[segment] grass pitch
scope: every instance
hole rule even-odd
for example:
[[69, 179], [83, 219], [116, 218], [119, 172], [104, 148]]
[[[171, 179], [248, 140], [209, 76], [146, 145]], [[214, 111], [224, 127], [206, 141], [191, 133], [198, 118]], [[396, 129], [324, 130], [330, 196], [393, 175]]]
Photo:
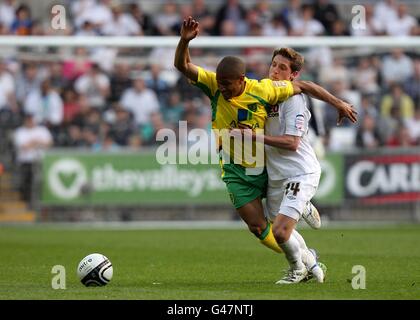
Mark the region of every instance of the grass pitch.
[[[206, 300], [221, 299], [376, 299], [420, 299], [420, 226], [404, 225], [389, 227], [354, 229], [349, 228], [339, 229], [328, 228], [317, 231], [306, 229], [300, 231], [309, 246], [317, 249], [321, 256], [320, 260], [328, 266], [327, 282], [323, 284], [312, 283], [284, 286], [274, 284], [282, 275], [287, 266], [284, 256], [275, 253], [264, 247], [246, 229], [222, 230], [78, 230], [69, 228], [33, 227], [0, 227], [0, 299], [146, 299], [157, 300], [202, 299]], [[102, 253], [111, 259], [114, 269], [113, 280], [106, 287], [86, 288], [77, 279], [76, 268], [80, 260], [86, 255], [95, 252]], [[51, 271], [54, 265], [63, 265], [66, 269], [66, 290], [53, 290], [51, 284], [54, 275]], [[352, 289], [353, 265], [363, 265], [366, 270], [366, 289]]]

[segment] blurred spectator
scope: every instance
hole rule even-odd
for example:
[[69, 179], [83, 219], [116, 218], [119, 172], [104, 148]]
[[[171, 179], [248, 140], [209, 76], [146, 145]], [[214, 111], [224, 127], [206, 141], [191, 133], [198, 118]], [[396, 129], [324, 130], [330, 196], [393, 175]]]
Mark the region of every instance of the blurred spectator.
[[388, 21], [386, 25], [386, 31], [388, 35], [393, 36], [406, 36], [413, 35], [416, 27], [418, 23], [416, 19], [412, 16], [407, 13], [407, 6], [401, 2], [398, 6], [397, 16], [392, 20]]
[[375, 118], [367, 114], [362, 118], [362, 123], [357, 132], [356, 137], [356, 145], [357, 147], [370, 149], [379, 147], [381, 144], [381, 138], [378, 130], [376, 126]]
[[12, 33], [16, 35], [25, 36], [30, 35], [33, 24], [33, 22], [31, 18], [31, 14], [30, 9], [27, 5], [21, 4], [16, 10], [16, 15], [14, 20], [10, 28]]
[[24, 108], [25, 112], [33, 114], [35, 123], [45, 125], [49, 127], [53, 126], [57, 126], [61, 124], [63, 120], [63, 103], [62, 99], [58, 93], [52, 88], [48, 79], [44, 79], [41, 83], [40, 89], [36, 89], [31, 92], [27, 97], [25, 101]]
[[16, 107], [15, 85], [15, 81], [12, 75], [9, 71], [6, 62], [0, 60], [0, 110], [3, 109], [16, 110], [17, 106]]
[[121, 107], [122, 106], [117, 105], [115, 109], [115, 121], [111, 122], [110, 133], [115, 142], [119, 145], [123, 146], [128, 145], [130, 137], [136, 132], [136, 127], [134, 122], [129, 112]]
[[60, 62], [55, 62], [53, 61], [48, 64], [47, 76], [49, 79], [52, 87], [53, 87], [58, 91], [56, 92], [62, 93], [62, 90], [69, 85], [69, 80], [68, 80], [64, 77], [63, 76], [63, 64]]
[[381, 29], [382, 30], [386, 32], [386, 26], [391, 22], [397, 19], [397, 1], [395, 0], [384, 0], [386, 1], [381, 1], [377, 2], [374, 8], [374, 16], [376, 20], [380, 23]]
[[406, 119], [414, 117], [414, 103], [412, 99], [402, 89], [401, 85], [397, 84], [393, 84], [390, 89], [390, 93], [385, 94], [382, 99], [380, 107], [381, 115], [385, 117], [389, 117], [390, 115], [391, 109], [395, 107], [399, 110], [402, 119]]
[[260, 25], [264, 25], [270, 23], [272, 20], [274, 16], [274, 11], [271, 7], [271, 3], [267, 0], [256, 0], [256, 5], [255, 3], [254, 9], [256, 12], [258, 16], [258, 21]]
[[141, 149], [142, 143], [142, 139], [140, 135], [138, 134], [134, 134], [129, 137], [128, 146], [131, 151], [138, 151]]
[[40, 160], [44, 151], [52, 145], [52, 137], [48, 129], [44, 126], [40, 125], [36, 125], [33, 115], [27, 113], [24, 118], [24, 122], [22, 126], [16, 129], [14, 136], [14, 142], [17, 158], [17, 162], [19, 166], [20, 182], [20, 189], [24, 201], [31, 203], [32, 199], [32, 187], [35, 170], [36, 162]]
[[141, 27], [137, 22], [131, 15], [127, 14], [122, 11], [122, 6], [119, 4], [113, 4], [111, 8], [112, 8], [112, 20], [104, 25], [101, 30], [103, 35], [114, 36], [138, 36], [143, 34]]
[[[90, 13], [94, 8], [96, 4], [96, 0], [72, 0], [70, 10], [71, 8], [71, 13], [73, 17], [74, 25], [75, 23], [76, 28], [82, 28], [83, 25], [88, 21]], [[92, 26], [93, 26], [93, 24], [89, 22]]]
[[406, 119], [405, 124], [409, 131], [411, 137], [415, 143], [415, 144], [420, 145], [420, 102], [415, 109], [414, 117], [412, 118]]
[[330, 35], [334, 34], [333, 29], [334, 31], [334, 25], [337, 21], [341, 21], [338, 11], [335, 5], [328, 0], [316, 0], [313, 6], [314, 8], [314, 18], [320, 22], [321, 22], [327, 33]]
[[64, 134], [60, 143], [61, 146], [77, 148], [78, 147], [82, 147], [86, 144], [85, 143], [83, 139], [83, 136], [81, 127], [72, 124], [72, 125], [67, 126], [64, 132]]
[[101, 129], [102, 120], [102, 116], [100, 111], [98, 109], [94, 108], [90, 108], [87, 112], [85, 120], [83, 127], [85, 131], [86, 130], [93, 132], [91, 133], [99, 134]]
[[396, 131], [391, 137], [388, 141], [387, 144], [388, 147], [410, 147], [415, 146], [415, 142], [410, 135], [410, 133], [407, 127], [401, 123], [398, 127]]
[[213, 15], [208, 9], [206, 5], [205, 0], [193, 0], [192, 9], [193, 7], [193, 17], [195, 17], [200, 23], [200, 35], [206, 35], [208, 36], [212, 34], [214, 29], [215, 23], [215, 19]]
[[73, 56], [69, 59], [65, 59], [63, 63], [62, 71], [63, 77], [67, 80], [72, 81], [87, 72], [91, 67], [92, 63], [88, 55], [87, 49], [82, 47], [77, 47], [74, 51]]
[[375, 94], [379, 92], [378, 77], [378, 71], [372, 62], [370, 57], [360, 57], [357, 67], [353, 72], [352, 77], [352, 82], [355, 88], [359, 90], [363, 94]]
[[331, 47], [323, 46], [319, 47], [313, 47], [309, 49], [305, 56], [307, 69], [315, 74], [319, 72], [318, 68], [327, 68], [332, 66], [333, 62], [333, 56]]
[[156, 136], [158, 131], [167, 127], [164, 121], [160, 112], [153, 112], [151, 113], [150, 114], [150, 121], [142, 125], [140, 129], [141, 134], [143, 143], [145, 145], [155, 145], [156, 143]]
[[160, 35], [167, 36], [175, 35], [175, 31], [177, 26], [182, 22], [181, 18], [179, 14], [177, 5], [174, 1], [170, 0], [170, 1], [164, 3], [162, 9], [163, 10], [158, 11], [154, 16], [154, 24], [159, 36]]
[[379, 118], [378, 125], [377, 125], [382, 141], [387, 142], [390, 138], [390, 137], [396, 133], [398, 127], [403, 121], [401, 117], [401, 113], [399, 108], [397, 107], [392, 107], [389, 115], [387, 116], [380, 116]]
[[99, 137], [98, 132], [95, 131], [88, 127], [87, 128], [83, 128], [82, 132], [83, 140], [83, 146], [87, 148], [93, 149], [94, 148], [100, 143], [99, 141]]
[[110, 102], [115, 102], [120, 101], [123, 91], [131, 85], [130, 74], [130, 66], [128, 63], [120, 62], [115, 64], [114, 72], [112, 74], [110, 80], [110, 94], [109, 98]]
[[277, 15], [269, 22], [264, 24], [263, 29], [263, 34], [264, 36], [283, 37], [288, 35], [289, 31], [289, 26], [287, 22], [282, 15]]
[[85, 20], [81, 26], [80, 29], [75, 32], [75, 36], [96, 36], [100, 35], [98, 31], [95, 27], [93, 23], [89, 20]]
[[107, 25], [111, 23], [112, 23], [111, 1], [113, 0], [97, 0], [97, 4], [96, 2], [93, 7], [86, 11], [88, 16], [84, 18], [88, 20], [96, 27], [94, 28], [100, 32]]
[[222, 35], [222, 26], [226, 21], [230, 21], [235, 28], [235, 35], [245, 35], [247, 26], [245, 22], [246, 14], [246, 9], [240, 4], [238, 0], [228, 0], [218, 9], [216, 14], [215, 29], [215, 35]]
[[369, 116], [375, 120], [376, 122], [379, 118], [379, 113], [374, 103], [374, 95], [365, 94], [361, 96], [361, 100], [360, 111], [358, 115], [359, 119], [363, 119], [365, 116]]
[[92, 150], [96, 152], [100, 152], [98, 151], [105, 152], [114, 152], [119, 150], [119, 146], [115, 142], [110, 134], [106, 134], [102, 141], [98, 140], [92, 145]]
[[71, 88], [68, 88], [64, 90], [63, 95], [63, 122], [66, 124], [71, 123], [76, 116], [80, 111], [80, 106], [78, 102], [78, 96], [76, 92]]
[[323, 26], [319, 21], [314, 18], [314, 11], [312, 5], [302, 5], [302, 17], [293, 20], [291, 24], [291, 36], [316, 36], [324, 34], [325, 30]]
[[131, 112], [134, 116], [135, 121], [138, 126], [144, 125], [150, 122], [151, 114], [155, 112], [159, 112], [160, 106], [155, 92], [152, 90], [146, 87], [145, 82], [142, 78], [135, 78], [132, 83], [132, 87], [125, 90], [122, 96], [121, 101], [121, 105], [127, 110]]
[[181, 100], [181, 96], [179, 92], [175, 90], [169, 94], [169, 98], [167, 103], [163, 109], [162, 112], [164, 117], [164, 121], [174, 127], [177, 127], [179, 122], [182, 118], [183, 117], [184, 109], [185, 108], [183, 103]]
[[335, 36], [350, 36], [350, 33], [346, 26], [345, 22], [341, 20], [335, 20], [332, 25], [332, 29], [330, 33], [330, 35]]
[[350, 84], [351, 76], [349, 69], [345, 64], [345, 60], [339, 57], [335, 57], [333, 61], [333, 65], [329, 66], [321, 67], [319, 71], [318, 81], [322, 84], [326, 86], [330, 85], [334, 82], [340, 81], [344, 83], [347, 88]]
[[150, 73], [145, 82], [147, 87], [151, 89], [155, 92], [157, 96], [159, 101], [161, 104], [168, 98], [169, 84], [163, 76], [162, 71], [160, 64], [154, 63], [153, 62], [150, 66]]
[[4, 0], [0, 5], [0, 23], [5, 27], [7, 31], [9, 31], [15, 19], [16, 5], [16, 1], [14, 0]]
[[[190, 16], [195, 18], [196, 20], [197, 18], [198, 17], [194, 16], [194, 12], [193, 5], [190, 3], [181, 3], [179, 7], [179, 15], [180, 17], [179, 22], [177, 25], [177, 33], [179, 34], [183, 20], [188, 18]], [[201, 21], [200, 23], [200, 28], [201, 26]]]
[[288, 26], [294, 25], [295, 21], [298, 21], [302, 19], [301, 0], [288, 0], [286, 6], [282, 9], [280, 14], [282, 15]]
[[420, 105], [420, 58], [417, 58], [414, 62], [414, 73], [410, 78], [405, 81], [404, 85], [404, 89], [407, 94], [413, 99], [416, 105]]
[[74, 117], [72, 121], [72, 124], [76, 125], [81, 128], [85, 126], [86, 122], [86, 120], [91, 109], [87, 97], [83, 95], [79, 95], [78, 97], [78, 101], [77, 102], [79, 106], [79, 111]]
[[263, 22], [259, 15], [258, 11], [254, 9], [251, 9], [247, 11], [246, 16], [245, 23], [246, 21], [246, 34], [244, 35], [253, 36], [262, 36], [263, 24]]
[[173, 72], [173, 73], [178, 75], [178, 74], [175, 70], [173, 64], [175, 53], [175, 48], [159, 47], [154, 47], [151, 51], [149, 57], [149, 61], [152, 63], [158, 61], [161, 66], [163, 70], [168, 70]]
[[74, 87], [77, 93], [86, 95], [89, 100], [90, 107], [100, 108], [104, 108], [106, 104], [106, 100], [110, 93], [110, 82], [108, 76], [100, 70], [99, 66], [95, 62], [88, 72], [77, 79], [74, 85]]
[[[133, 2], [128, 5], [128, 13], [132, 15], [133, 19], [136, 21], [140, 28], [143, 32], [143, 34], [148, 35], [152, 35], [153, 29], [153, 24], [150, 16], [143, 11], [140, 4], [141, 3]], [[200, 20], [200, 24], [201, 26], [201, 22]]]
[[237, 29], [235, 23], [231, 20], [225, 19], [227, 20], [223, 20], [220, 24], [220, 36], [228, 36], [232, 37], [237, 35]]
[[191, 85], [185, 76], [180, 76], [178, 79], [174, 89], [181, 94], [181, 99], [184, 101], [190, 100], [190, 101], [195, 98], [203, 96], [201, 90], [196, 87]]
[[401, 83], [407, 80], [413, 73], [413, 67], [412, 60], [408, 56], [404, 54], [403, 49], [396, 48], [392, 50], [391, 55], [387, 55], [383, 60], [382, 69], [382, 73], [384, 85], [389, 86], [394, 82], [399, 82]]

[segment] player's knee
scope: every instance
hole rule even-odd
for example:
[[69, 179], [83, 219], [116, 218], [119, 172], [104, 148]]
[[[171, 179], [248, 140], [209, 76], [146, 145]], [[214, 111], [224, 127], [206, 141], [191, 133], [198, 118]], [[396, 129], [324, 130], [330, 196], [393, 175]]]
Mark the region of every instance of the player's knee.
[[251, 232], [256, 236], [259, 237], [264, 231], [266, 227], [267, 226], [262, 224], [262, 223], [255, 222], [247, 224], [250, 231]]
[[275, 226], [273, 229], [273, 234], [277, 242], [277, 243], [281, 244], [286, 242], [289, 240], [291, 232], [289, 231], [287, 227], [281, 226]]

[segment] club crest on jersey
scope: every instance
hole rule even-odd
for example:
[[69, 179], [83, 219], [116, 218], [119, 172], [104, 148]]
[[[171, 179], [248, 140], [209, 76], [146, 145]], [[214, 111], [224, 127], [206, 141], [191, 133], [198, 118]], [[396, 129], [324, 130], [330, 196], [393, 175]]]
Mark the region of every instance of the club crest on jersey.
[[297, 130], [302, 131], [304, 130], [304, 127], [305, 119], [303, 114], [298, 114], [297, 116], [296, 114], [295, 122], [295, 126]]
[[253, 104], [248, 104], [247, 107], [250, 111], [255, 112], [257, 111], [258, 105], [257, 103], [251, 103]]

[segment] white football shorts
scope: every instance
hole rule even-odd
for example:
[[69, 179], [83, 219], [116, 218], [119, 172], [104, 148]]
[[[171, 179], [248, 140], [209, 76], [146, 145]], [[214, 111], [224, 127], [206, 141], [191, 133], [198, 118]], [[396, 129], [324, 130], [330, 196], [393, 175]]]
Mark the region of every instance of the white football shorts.
[[288, 216], [299, 222], [299, 220], [305, 207], [306, 203], [312, 199], [316, 192], [319, 184], [321, 172], [316, 173], [306, 174], [281, 180], [269, 180], [267, 194], [265, 210], [265, 214], [270, 221], [274, 221], [275, 217], [280, 214]]

